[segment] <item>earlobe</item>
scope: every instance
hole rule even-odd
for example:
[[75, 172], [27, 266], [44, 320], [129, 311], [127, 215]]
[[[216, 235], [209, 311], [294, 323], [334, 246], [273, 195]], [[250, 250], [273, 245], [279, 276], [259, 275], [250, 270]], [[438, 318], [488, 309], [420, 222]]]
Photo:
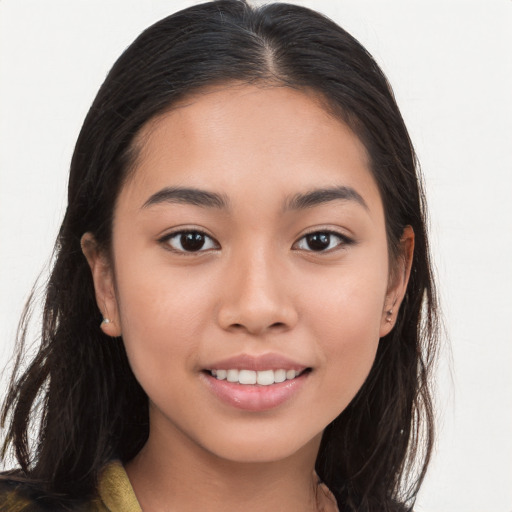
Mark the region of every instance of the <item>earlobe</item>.
[[99, 326], [104, 333], [112, 337], [117, 337], [121, 335], [117, 301], [115, 291], [113, 271], [109, 260], [103, 251], [99, 247], [93, 235], [88, 232], [83, 235], [81, 239], [81, 245], [82, 251], [90, 267], [94, 286], [97, 305], [103, 316], [103, 320]]
[[411, 271], [414, 251], [414, 232], [411, 226], [406, 226], [400, 240], [400, 253], [395, 266], [396, 267], [391, 274], [390, 286], [387, 292], [381, 320], [380, 337], [387, 335], [393, 328], [397, 320], [398, 312], [406, 292]]

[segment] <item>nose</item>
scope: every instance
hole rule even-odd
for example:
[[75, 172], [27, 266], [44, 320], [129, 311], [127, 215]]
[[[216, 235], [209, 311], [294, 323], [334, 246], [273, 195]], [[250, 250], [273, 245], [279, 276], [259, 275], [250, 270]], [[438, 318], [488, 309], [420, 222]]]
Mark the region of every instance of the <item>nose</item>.
[[290, 289], [290, 284], [285, 277], [285, 273], [276, 258], [262, 252], [258, 254], [252, 253], [234, 258], [227, 271], [221, 294], [221, 302], [218, 312], [218, 322], [221, 328], [233, 332], [239, 331], [254, 335], [260, 335], [270, 332], [283, 332], [292, 328], [297, 323], [298, 315]]

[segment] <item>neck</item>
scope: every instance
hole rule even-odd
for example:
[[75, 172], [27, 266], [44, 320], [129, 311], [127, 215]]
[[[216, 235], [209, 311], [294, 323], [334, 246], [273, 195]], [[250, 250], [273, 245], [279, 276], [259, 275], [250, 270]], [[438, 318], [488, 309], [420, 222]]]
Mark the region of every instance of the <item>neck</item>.
[[234, 510], [256, 512], [274, 510], [281, 512], [310, 512], [316, 509], [316, 498], [317, 484], [314, 472], [314, 465], [319, 446], [320, 438], [316, 438], [286, 459], [264, 462], [236, 462], [223, 459], [203, 449], [184, 436], [176, 443], [162, 443], [158, 436], [151, 435], [141, 452], [125, 467], [137, 497], [144, 512], [195, 511], [224, 512]]

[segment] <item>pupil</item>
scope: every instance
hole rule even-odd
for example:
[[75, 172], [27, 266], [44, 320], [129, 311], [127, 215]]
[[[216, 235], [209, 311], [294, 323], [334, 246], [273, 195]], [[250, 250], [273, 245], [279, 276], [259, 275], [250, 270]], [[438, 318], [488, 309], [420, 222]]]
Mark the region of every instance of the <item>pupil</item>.
[[200, 233], [195, 232], [188, 232], [190, 233], [185, 233], [181, 235], [180, 240], [182, 246], [186, 251], [190, 251], [192, 252], [200, 250], [203, 246], [205, 242], [204, 236]]
[[315, 233], [307, 236], [307, 243], [310, 249], [314, 251], [320, 251], [324, 250], [329, 246], [330, 242], [330, 235], [327, 233]]

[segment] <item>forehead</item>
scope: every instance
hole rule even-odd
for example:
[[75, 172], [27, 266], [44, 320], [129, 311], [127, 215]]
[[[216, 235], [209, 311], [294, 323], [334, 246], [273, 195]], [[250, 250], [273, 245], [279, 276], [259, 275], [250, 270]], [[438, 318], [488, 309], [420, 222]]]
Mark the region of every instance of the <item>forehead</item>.
[[306, 189], [337, 186], [350, 186], [380, 203], [377, 187], [370, 170], [369, 159], [364, 145], [345, 123], [329, 113], [322, 98], [313, 92], [281, 87], [269, 87], [236, 84], [213, 87], [189, 96], [145, 125], [137, 137], [138, 156], [133, 174], [121, 194], [139, 202], [138, 195], [154, 193], [160, 188], [171, 186], [192, 186], [212, 189], [226, 194], [262, 190], [264, 194], [289, 195]]

